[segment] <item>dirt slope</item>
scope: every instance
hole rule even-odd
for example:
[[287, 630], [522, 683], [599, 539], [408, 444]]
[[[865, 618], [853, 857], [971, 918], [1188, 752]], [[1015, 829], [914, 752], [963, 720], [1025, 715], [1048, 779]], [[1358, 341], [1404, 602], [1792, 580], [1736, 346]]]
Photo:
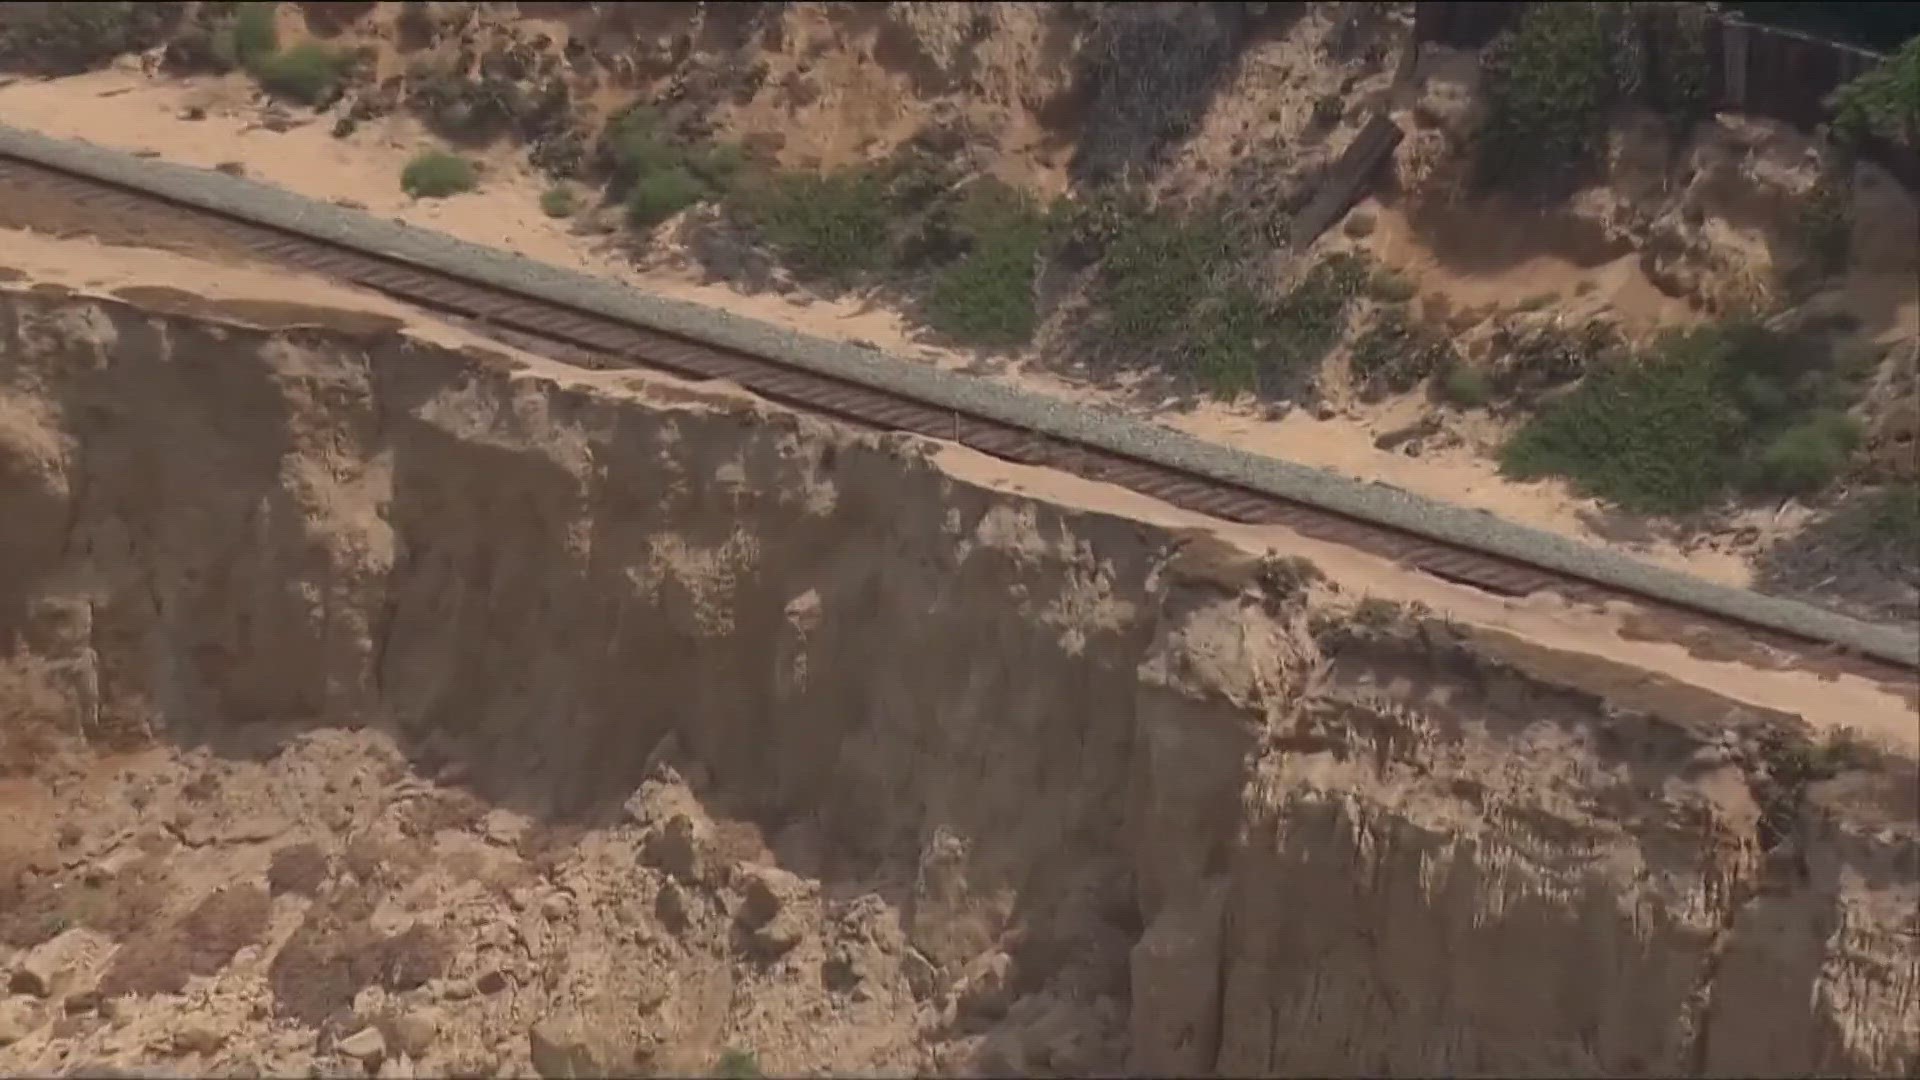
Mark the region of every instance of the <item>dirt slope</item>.
[[1532, 610], [1254, 533], [913, 440], [853, 433], [725, 390], [518, 358], [339, 288], [144, 252], [12, 236], [0, 307], [0, 637], [0, 969], [0, 1069], [97, 1075], [102, 1066], [213, 1074], [466, 1075], [797, 1072], [1349, 1075], [1418, 1072], [1902, 1075], [1920, 1061], [1915, 1003], [1911, 704], [1881, 689], [1631, 645], [1581, 612]]

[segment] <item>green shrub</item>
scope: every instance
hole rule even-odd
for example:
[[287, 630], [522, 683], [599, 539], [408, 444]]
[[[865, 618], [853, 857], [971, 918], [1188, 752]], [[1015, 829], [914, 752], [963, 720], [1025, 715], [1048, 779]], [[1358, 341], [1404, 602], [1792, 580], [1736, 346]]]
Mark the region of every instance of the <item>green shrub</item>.
[[747, 165], [747, 159], [741, 147], [730, 143], [714, 143], [689, 152], [686, 159], [687, 169], [715, 190], [723, 192], [730, 188], [739, 175], [743, 173]]
[[1379, 313], [1355, 342], [1349, 355], [1355, 383], [1367, 397], [1406, 392], [1431, 375], [1453, 367], [1455, 359], [1450, 342], [1413, 323], [1399, 309], [1387, 309]]
[[1286, 295], [1269, 302], [1239, 271], [1249, 258], [1219, 215], [1154, 212], [1135, 216], [1107, 246], [1094, 297], [1107, 343], [1143, 358], [1171, 363], [1203, 388], [1230, 394], [1245, 390], [1285, 397], [1311, 372], [1340, 335], [1347, 303], [1366, 286], [1367, 265], [1350, 255], [1335, 255], [1314, 266]]
[[1418, 287], [1411, 279], [1388, 269], [1376, 269], [1368, 279], [1366, 290], [1368, 296], [1385, 303], [1402, 303], [1412, 300], [1418, 293]]
[[322, 105], [332, 94], [345, 72], [350, 60], [347, 54], [313, 42], [304, 42], [284, 51], [259, 56], [248, 65], [257, 82], [272, 95], [310, 105]]
[[1272, 357], [1268, 350], [1271, 314], [1263, 300], [1245, 286], [1233, 285], [1202, 301], [1181, 344], [1182, 360], [1192, 378], [1202, 387], [1227, 397], [1243, 392], [1257, 392], [1265, 388], [1269, 374], [1266, 368]]
[[1575, 2], [1529, 5], [1515, 28], [1496, 37], [1483, 60], [1486, 113], [1476, 141], [1477, 173], [1481, 184], [1550, 197], [1559, 195], [1597, 160], [1604, 148], [1608, 118], [1619, 93], [1611, 6]]
[[1869, 135], [1903, 142], [1909, 147], [1920, 149], [1920, 35], [1910, 39], [1893, 55], [1837, 90], [1831, 100], [1834, 130], [1842, 140], [1855, 141]]
[[1709, 49], [1709, 30], [1711, 15], [1700, 5], [1673, 4], [1651, 9], [1645, 13], [1665, 23], [1653, 29], [1663, 46], [1648, 58], [1653, 64], [1644, 73], [1641, 97], [1647, 106], [1668, 117], [1681, 129], [1710, 112], [1714, 94], [1709, 84], [1714, 68]]
[[1896, 544], [1910, 553], [1920, 545], [1920, 484], [1908, 483], [1882, 489], [1857, 501], [1857, 507], [1847, 521], [1848, 532], [1866, 540]]
[[756, 1055], [750, 1051], [729, 1048], [722, 1053], [715, 1066], [713, 1075], [726, 1080], [753, 1080], [762, 1076]]
[[1484, 374], [1479, 369], [1457, 360], [1446, 370], [1440, 382], [1440, 387], [1443, 398], [1455, 406], [1463, 409], [1484, 407], [1491, 400], [1492, 390]]
[[1854, 421], [1844, 413], [1825, 412], [1788, 427], [1767, 443], [1752, 466], [1743, 486], [1750, 490], [1778, 495], [1809, 495], [1825, 487], [1844, 470], [1849, 455], [1859, 442], [1860, 432]]
[[1147, 213], [1127, 224], [1107, 249], [1100, 273], [1099, 302], [1114, 333], [1130, 338], [1149, 339], [1161, 337], [1184, 325], [1197, 301], [1207, 291], [1211, 278], [1228, 258], [1227, 233], [1220, 221], [1211, 217], [1186, 218], [1164, 213]]
[[1853, 218], [1849, 187], [1843, 181], [1821, 183], [1796, 206], [1793, 243], [1785, 268], [1785, 282], [1791, 292], [1804, 293], [1817, 287], [1819, 283], [1845, 271], [1850, 258]]
[[973, 184], [953, 213], [953, 228], [967, 246], [959, 261], [936, 272], [924, 308], [924, 316], [932, 327], [969, 343], [993, 346], [1019, 346], [1029, 341], [1038, 321], [1034, 289], [1035, 271], [1049, 232], [1048, 214], [1033, 201], [1003, 185], [988, 180]]
[[440, 198], [472, 190], [476, 186], [478, 177], [474, 165], [463, 157], [439, 151], [427, 151], [413, 158], [403, 169], [400, 182], [404, 193], [416, 198]]
[[0, 20], [0, 67], [54, 75], [79, 73], [96, 64], [125, 53], [148, 49], [162, 42], [179, 21], [184, 5], [159, 3], [93, 2], [4, 5], [21, 10], [8, 12]]
[[736, 186], [729, 205], [777, 251], [791, 269], [823, 278], [841, 280], [858, 272], [880, 268], [887, 263], [889, 210], [883, 185], [870, 170], [850, 168], [827, 173], [791, 172]]
[[630, 188], [625, 203], [629, 224], [639, 230], [650, 230], [675, 214], [707, 198], [711, 192], [702, 181], [684, 168], [674, 167], [642, 175]]
[[1334, 254], [1316, 264], [1291, 290], [1274, 305], [1269, 323], [1275, 366], [1297, 374], [1316, 368], [1344, 331], [1347, 306], [1364, 288], [1369, 275], [1365, 261], [1347, 254]]
[[686, 167], [686, 152], [666, 139], [661, 119], [653, 109], [642, 106], [630, 109], [612, 120], [603, 136], [606, 155], [612, 168], [614, 183], [622, 186], [631, 184], [648, 175]]
[[1503, 450], [1503, 468], [1513, 476], [1564, 475], [1585, 491], [1634, 510], [1677, 513], [1699, 508], [1734, 489], [1753, 495], [1811, 494], [1838, 476], [1858, 439], [1857, 429], [1841, 410], [1853, 392], [1809, 341], [1782, 334], [1752, 320], [1738, 319], [1667, 336], [1651, 355], [1631, 363], [1617, 362], [1588, 376], [1572, 393], [1533, 417]]
[[1363, 598], [1353, 610], [1353, 621], [1363, 627], [1377, 631], [1389, 628], [1406, 616], [1406, 609], [1402, 604], [1380, 597], [1369, 596]]
[[1679, 512], [1701, 507], [1721, 494], [1731, 475], [1733, 453], [1741, 439], [1746, 421], [1737, 402], [1724, 386], [1715, 344], [1696, 334], [1670, 340], [1665, 355], [1643, 363], [1619, 364], [1591, 375], [1567, 397], [1534, 417], [1503, 449], [1502, 470], [1521, 479], [1555, 474], [1569, 477], [1582, 490], [1636, 511]]
[[541, 210], [549, 217], [559, 219], [570, 217], [579, 210], [579, 198], [574, 190], [565, 186], [556, 186], [544, 191], [540, 199]]
[[234, 62], [249, 66], [265, 59], [280, 51], [276, 22], [276, 4], [271, 2], [244, 2], [236, 5], [230, 39]]

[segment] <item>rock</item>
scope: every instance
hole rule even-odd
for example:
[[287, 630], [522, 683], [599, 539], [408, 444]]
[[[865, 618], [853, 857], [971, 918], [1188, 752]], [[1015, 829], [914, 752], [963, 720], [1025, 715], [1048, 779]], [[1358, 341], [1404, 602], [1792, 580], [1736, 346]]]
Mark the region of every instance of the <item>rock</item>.
[[472, 981], [464, 979], [453, 979], [445, 982], [439, 989], [439, 996], [442, 1000], [451, 1001], [462, 1001], [470, 998], [474, 995], [476, 988]]
[[550, 921], [562, 921], [570, 914], [571, 906], [565, 894], [556, 894], [548, 895], [542, 902], [541, 910], [544, 917]]
[[555, 1015], [537, 1022], [530, 1030], [528, 1036], [531, 1059], [536, 1073], [544, 1078], [600, 1077], [631, 1072], [635, 1061], [634, 1045], [611, 1025], [589, 1023], [581, 1017], [570, 1015]]
[[685, 892], [674, 882], [670, 880], [663, 883], [656, 897], [655, 914], [665, 926], [676, 932], [683, 930], [690, 925], [691, 917]]
[[102, 1001], [101, 995], [98, 990], [89, 989], [76, 992], [68, 996], [63, 1003], [65, 1011], [69, 1014], [77, 1014], [98, 1012]]
[[1348, 237], [1361, 238], [1371, 235], [1375, 230], [1377, 223], [1375, 215], [1367, 211], [1356, 209], [1348, 215], [1342, 229]]
[[27, 1037], [38, 1025], [38, 1018], [32, 1003], [19, 999], [0, 1000], [0, 1047], [9, 1046]]
[[741, 925], [751, 930], [765, 925], [779, 915], [790, 900], [805, 891], [804, 882], [793, 873], [773, 867], [752, 867], [742, 870], [744, 901], [736, 916]]
[[662, 826], [648, 836], [642, 847], [641, 856], [643, 864], [659, 869], [685, 885], [706, 880], [710, 870], [708, 854], [709, 829], [704, 822], [684, 813], [676, 813]]
[[855, 955], [843, 945], [821, 964], [821, 984], [830, 991], [841, 992], [855, 988], [862, 981], [863, 975]]
[[497, 808], [486, 812], [479, 824], [479, 831], [488, 842], [505, 847], [512, 847], [518, 844], [531, 827], [531, 820], [524, 815]]
[[225, 1032], [204, 1023], [189, 1022], [174, 1032], [171, 1041], [174, 1050], [179, 1053], [211, 1054], [219, 1050], [226, 1042], [227, 1036]]
[[508, 979], [504, 972], [498, 969], [491, 969], [478, 977], [474, 982], [475, 989], [484, 996], [499, 993], [508, 986]]
[[983, 954], [968, 964], [962, 973], [961, 984], [956, 1000], [959, 1011], [965, 1015], [991, 1019], [1003, 1018], [1011, 1004], [1013, 964], [1011, 957], [1001, 950]]
[[431, 1012], [420, 1010], [400, 1014], [392, 1019], [389, 1025], [392, 1041], [396, 1049], [409, 1058], [417, 1060], [423, 1058], [438, 1036], [440, 1028], [439, 1017]]
[[48, 997], [90, 989], [99, 964], [113, 949], [114, 943], [102, 935], [83, 927], [68, 930], [28, 951], [18, 958], [8, 981], [9, 992], [39, 997]]
[[916, 949], [910, 948], [902, 955], [900, 965], [901, 971], [911, 993], [918, 1000], [925, 1000], [931, 997], [936, 984], [937, 972], [932, 963]]
[[748, 946], [752, 954], [762, 959], [774, 959], [792, 950], [804, 938], [804, 932], [797, 919], [790, 910], [783, 910], [768, 922], [750, 932], [748, 936]]
[[386, 1053], [385, 1037], [377, 1027], [369, 1026], [336, 1041], [335, 1048], [340, 1053], [364, 1062], [383, 1060]]

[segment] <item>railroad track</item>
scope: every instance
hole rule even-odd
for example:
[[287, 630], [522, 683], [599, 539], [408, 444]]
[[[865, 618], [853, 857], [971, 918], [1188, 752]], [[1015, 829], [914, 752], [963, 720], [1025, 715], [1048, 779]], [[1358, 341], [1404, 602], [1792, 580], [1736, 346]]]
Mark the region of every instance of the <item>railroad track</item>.
[[[882, 380], [722, 344], [610, 313], [598, 302], [568, 302], [546, 286], [513, 287], [492, 272], [464, 271], [400, 250], [342, 239], [342, 230], [314, 219], [344, 212], [262, 188], [259, 197], [292, 210], [240, 212], [182, 187], [186, 169], [149, 165], [105, 151], [0, 128], [0, 188], [9, 204], [70, 209], [76, 218], [161, 247], [187, 245], [327, 275], [466, 323], [509, 345], [594, 369], [625, 366], [660, 368], [688, 378], [728, 380], [771, 400], [864, 426], [949, 440], [1004, 459], [1052, 468], [1124, 486], [1187, 509], [1237, 522], [1281, 525], [1311, 538], [1350, 546], [1446, 580], [1517, 598], [1545, 590], [1583, 604], [1630, 601], [1677, 641], [1708, 633], [1724, 644], [1729, 633], [1785, 654], [1779, 660], [1909, 686], [1920, 667], [1920, 647], [1898, 629], [1864, 624], [1812, 608], [1694, 582], [1684, 590], [1636, 585], [1616, 570], [1581, 573], [1564, 555], [1535, 558], [1478, 545], [1405, 523], [1355, 512], [1329, 497], [1286, 493], [1014, 420], [878, 383]], [[197, 173], [191, 181], [233, 185], [231, 178]], [[1710, 593], [1712, 602], [1675, 596], [1674, 592]], [[353, 229], [396, 229], [370, 220]], [[1644, 570], [1648, 576], [1677, 579], [1670, 571]], [[571, 277], [547, 267], [546, 277]], [[1764, 608], [1758, 615], [1728, 609]]]

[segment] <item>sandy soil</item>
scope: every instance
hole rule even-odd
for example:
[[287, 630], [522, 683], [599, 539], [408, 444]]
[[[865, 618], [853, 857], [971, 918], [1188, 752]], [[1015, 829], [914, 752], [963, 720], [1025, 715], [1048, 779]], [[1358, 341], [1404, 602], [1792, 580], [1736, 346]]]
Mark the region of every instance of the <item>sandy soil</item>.
[[[300, 115], [298, 125], [282, 132], [260, 124], [261, 102], [244, 76], [188, 83], [154, 78], [125, 63], [116, 69], [52, 81], [24, 81], [0, 88], [0, 116], [19, 126], [204, 167], [239, 161], [253, 179], [567, 267], [620, 280], [671, 297], [722, 307], [826, 338], [868, 342], [906, 357], [950, 367], [973, 367], [978, 358], [924, 344], [899, 315], [859, 296], [830, 300], [770, 294], [745, 296], [723, 285], [701, 283], [689, 267], [641, 266], [607, 236], [579, 235], [575, 226], [545, 217], [537, 205], [545, 184], [505, 149], [485, 155], [486, 179], [478, 191], [443, 200], [411, 200], [398, 189], [397, 177], [408, 158], [433, 140], [409, 117], [370, 122], [345, 139], [332, 138], [326, 118]], [[1154, 418], [1190, 434], [1495, 513], [1510, 520], [1633, 551], [1641, 557], [1728, 584], [1746, 584], [1749, 576], [1744, 554], [1708, 547], [1689, 551], [1659, 538], [1626, 543], [1599, 533], [1585, 520], [1600, 508], [1554, 481], [1519, 485], [1501, 479], [1495, 465], [1471, 447], [1432, 450], [1417, 459], [1373, 447], [1375, 435], [1401, 425], [1419, 403], [1407, 402], [1394, 409], [1320, 419], [1300, 413], [1270, 422], [1249, 407], [1215, 403]], [[1586, 271], [1540, 258], [1487, 276], [1453, 274], [1446, 283], [1460, 298], [1512, 296], [1521, 282], [1595, 280], [1618, 301], [1644, 299], [1644, 289], [1618, 264]], [[1066, 380], [1016, 361], [992, 366], [993, 375], [1049, 395], [1119, 405], [1118, 394]], [[1381, 214], [1394, 264], [1429, 268], [1434, 260], [1390, 214]], [[1638, 308], [1663, 319], [1671, 312], [1650, 302]], [[191, 107], [206, 111], [203, 120], [181, 119]]]

